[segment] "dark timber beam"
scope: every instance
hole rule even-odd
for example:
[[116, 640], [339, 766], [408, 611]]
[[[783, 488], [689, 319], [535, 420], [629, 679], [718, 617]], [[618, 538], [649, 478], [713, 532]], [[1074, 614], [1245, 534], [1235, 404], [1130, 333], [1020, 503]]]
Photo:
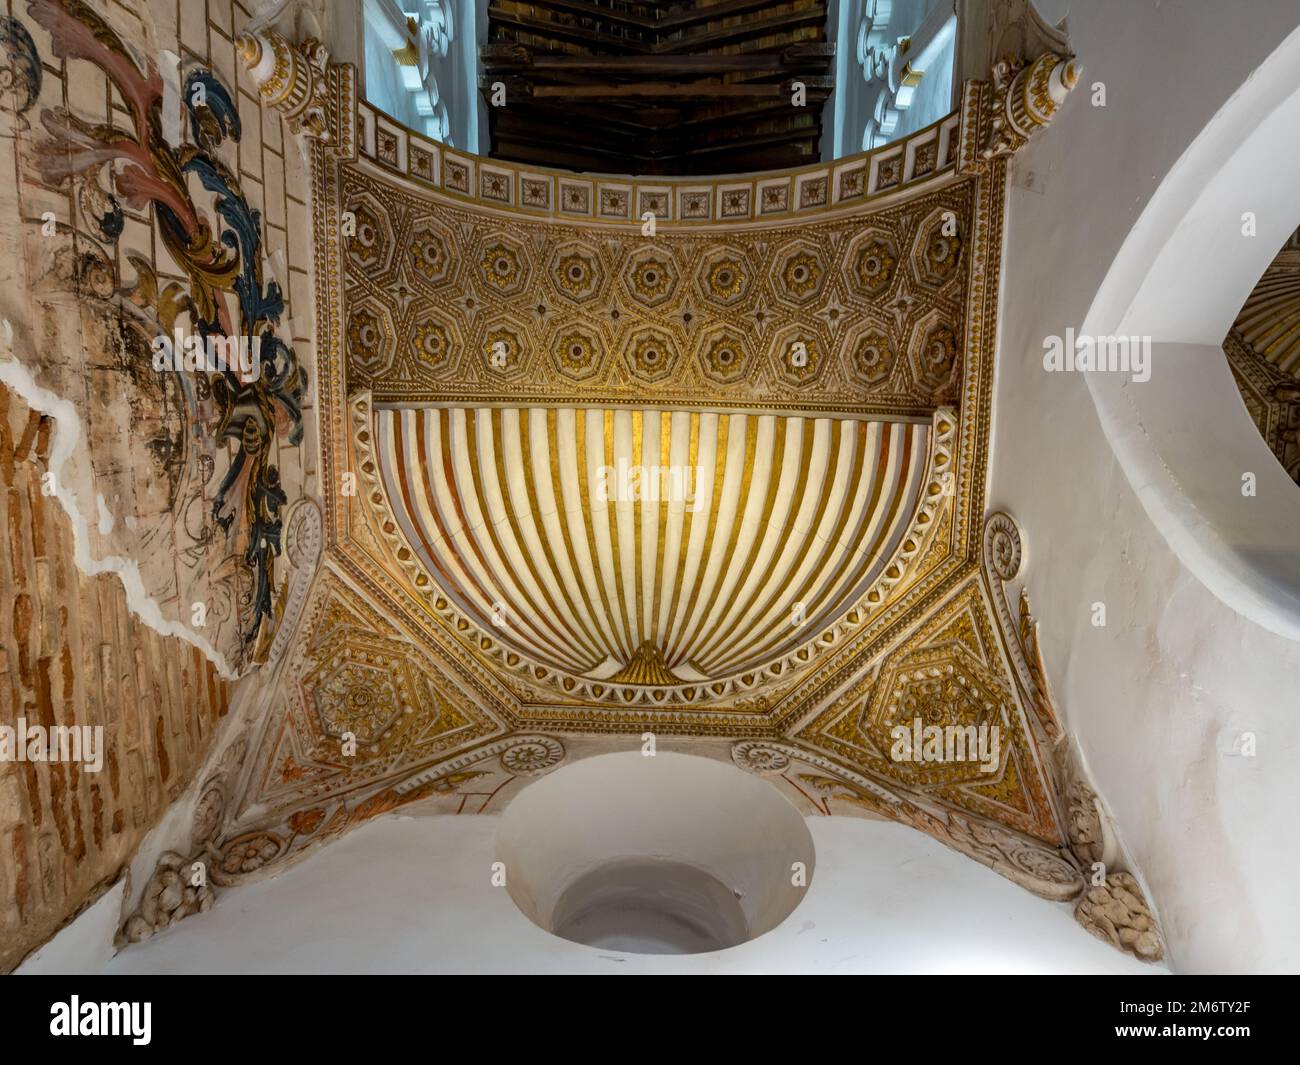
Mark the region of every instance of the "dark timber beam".
[[628, 76], [746, 72], [791, 72], [806, 68], [824, 72], [833, 62], [835, 51], [834, 44], [818, 44], [810, 47], [792, 46], [781, 50], [731, 54], [638, 55], [625, 56], [538, 54], [517, 45], [484, 45], [481, 54], [485, 69], [492, 71], [528, 71], [547, 74], [563, 72], [612, 73]]
[[[523, 78], [512, 77], [505, 79], [507, 106], [510, 98], [551, 99], [672, 98], [705, 101], [733, 98], [770, 98], [791, 97], [794, 91], [793, 82], [720, 84], [712, 82], [692, 82], [686, 83], [650, 82], [614, 83], [582, 85], [554, 85], [538, 84]], [[830, 93], [830, 78], [797, 78], [806, 88], [810, 100], [817, 98], [817, 92]], [[490, 99], [492, 83], [485, 78], [480, 85]]]
[[662, 41], [653, 47], [654, 53], [661, 54], [703, 50], [712, 47], [758, 36], [767, 36], [810, 26], [824, 26], [827, 17], [824, 9], [809, 9], [742, 21], [731, 26], [690, 34], [682, 38]]
[[490, 16], [491, 22], [505, 26], [510, 26], [528, 33], [598, 45], [607, 50], [617, 52], [646, 53], [651, 49], [643, 42], [586, 28], [582, 26], [555, 20], [547, 20], [493, 9]]
[[[826, 2], [818, 0], [490, 0], [488, 42], [481, 49], [481, 88], [490, 103], [493, 83], [506, 85], [506, 106], [489, 108], [492, 153], [519, 162], [606, 173], [686, 176], [749, 172], [808, 163], [818, 158], [822, 131], [821, 106], [832, 91], [835, 46], [826, 40]], [[806, 89], [805, 107], [791, 106], [795, 82]]]

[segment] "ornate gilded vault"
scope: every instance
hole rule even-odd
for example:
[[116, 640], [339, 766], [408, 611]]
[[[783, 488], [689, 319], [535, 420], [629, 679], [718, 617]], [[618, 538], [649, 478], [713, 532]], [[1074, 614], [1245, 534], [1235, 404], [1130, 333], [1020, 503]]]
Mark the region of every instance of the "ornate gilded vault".
[[[1052, 118], [1078, 74], [1064, 48], [997, 64], [992, 83], [968, 82], [956, 113], [902, 141], [832, 164], [738, 178], [644, 181], [543, 171], [464, 155], [398, 126], [357, 98], [353, 71], [264, 35], [239, 44], [267, 99], [312, 135], [323, 529], [322, 564], [310, 588], [295, 588], [283, 624], [296, 628], [227, 782], [217, 785], [225, 827], [202, 838], [224, 884], [414, 798], [436, 797], [448, 812], [480, 811], [521, 777], [548, 770], [572, 752], [638, 743], [645, 732], [726, 752], [743, 768], [773, 776], [807, 811], [887, 817], [920, 828], [1053, 900], [1079, 897], [1103, 812], [1073, 763], [1050, 704], [1025, 600], [1014, 615], [1004, 589], [1022, 566], [1020, 534], [1009, 517], [984, 510], [1007, 156]], [[1001, 730], [992, 765], [899, 760], [890, 751], [897, 724]], [[1117, 943], [1129, 884], [1094, 882], [1084, 923]]]
[[[331, 538], [340, 570], [439, 650], [451, 668], [495, 681], [491, 710], [511, 724], [603, 731], [654, 729], [722, 736], [776, 734], [811, 716], [827, 667], [838, 671], [893, 633], [913, 602], [946, 586], [975, 555], [986, 416], [997, 239], [987, 198], [1000, 195], [999, 174], [985, 181], [968, 129], [969, 173], [957, 166], [962, 134], [959, 114], [886, 153], [784, 180], [799, 191], [766, 212], [729, 222], [726, 189], [705, 190], [718, 215], [698, 224], [677, 218], [698, 188], [621, 189], [622, 203], [652, 204], [653, 226], [601, 218], [615, 194], [598, 180], [584, 222], [566, 217], [575, 178], [516, 174], [487, 161], [463, 160], [402, 130], [385, 151], [386, 120], [362, 107], [356, 159], [333, 155], [318, 164], [325, 241], [337, 241], [341, 271], [328, 305], [338, 362], [322, 367], [344, 419], [326, 429]], [[610, 470], [686, 471], [681, 483], [610, 496]], [[477, 204], [456, 196], [458, 165], [479, 168]], [[410, 172], [424, 152], [440, 153], [441, 186]], [[770, 177], [744, 190], [743, 203], [763, 204]], [[355, 473], [355, 495], [343, 495], [343, 474]], [[524, 195], [528, 181], [545, 181], [547, 192]], [[959, 410], [971, 412], [963, 443]]]
[[1294, 481], [1300, 482], [1300, 332], [1296, 329], [1300, 316], [1300, 235], [1293, 234], [1257, 283], [1223, 344], [1233, 376], [1247, 409], [1266, 443]]

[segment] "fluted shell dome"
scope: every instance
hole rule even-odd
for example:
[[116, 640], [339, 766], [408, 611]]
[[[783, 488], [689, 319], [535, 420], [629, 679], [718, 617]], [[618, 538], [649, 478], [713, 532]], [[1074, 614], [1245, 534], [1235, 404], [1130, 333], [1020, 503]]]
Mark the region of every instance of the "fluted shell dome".
[[376, 448], [385, 491], [404, 535], [428, 573], [469, 619], [526, 657], [574, 676], [635, 685], [671, 685], [745, 674], [785, 655], [860, 601], [896, 555], [918, 508], [930, 463], [931, 423], [864, 419], [636, 409], [391, 407], [375, 411]]

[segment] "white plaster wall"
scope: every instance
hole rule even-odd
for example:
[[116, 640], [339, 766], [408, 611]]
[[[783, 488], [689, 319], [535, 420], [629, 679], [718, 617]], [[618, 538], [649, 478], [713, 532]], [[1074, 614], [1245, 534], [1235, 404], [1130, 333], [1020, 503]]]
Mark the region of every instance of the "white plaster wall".
[[[1137, 219], [1180, 156], [1251, 73], [1300, 25], [1296, 0], [1245, 0], [1226, 9], [1216, 0], [1042, 0], [1037, 6], [1050, 23], [1067, 14], [1071, 44], [1084, 63], [1082, 81], [1051, 129], [1033, 141], [1013, 164], [1006, 247], [990, 505], [1015, 514], [1027, 533], [1026, 581], [1041, 628], [1042, 649], [1055, 698], [1160, 912], [1175, 971], [1300, 971], [1300, 844], [1292, 813], [1300, 804], [1300, 645], [1238, 615], [1183, 565], [1139, 502], [1102, 429], [1084, 376], [1042, 371], [1043, 338], [1082, 326], [1108, 270]], [[1247, 729], [1259, 737], [1255, 759], [1232, 755], [1233, 738]], [[1300, 184], [1290, 176], [1297, 195], [1289, 218], [1269, 222], [1279, 233], [1300, 223]], [[1187, 425], [1213, 435], [1216, 423], [1196, 411], [1189, 394]], [[1091, 604], [1107, 603], [1107, 627], [1091, 625]], [[1230, 197], [1222, 206], [1234, 219], [1254, 205]], [[1104, 81], [1108, 106], [1090, 106], [1091, 86]], [[1224, 284], [1249, 290], [1252, 278], [1225, 278]], [[1261, 268], [1275, 249], [1261, 246]], [[1300, 527], [1291, 542], [1300, 553]]]
[[496, 853], [497, 817], [407, 816], [372, 821], [272, 879], [224, 891], [214, 908], [116, 956], [104, 971], [109, 974], [258, 973], [910, 973], [914, 972], [1161, 973], [1164, 967], [1145, 965], [1098, 941], [1075, 924], [1068, 906], [1040, 900], [989, 870], [913, 830], [891, 823], [845, 818], [811, 818], [808, 823], [817, 848], [816, 869], [805, 900], [782, 924], [764, 936], [725, 951], [690, 956], [632, 955], [591, 948], [552, 936], [531, 923], [489, 878]]
[[15, 975], [93, 975], [99, 973], [111, 960], [114, 954], [113, 940], [119, 924], [126, 883], [125, 879], [119, 879], [109, 890], [42, 946], [28, 955], [14, 971]]

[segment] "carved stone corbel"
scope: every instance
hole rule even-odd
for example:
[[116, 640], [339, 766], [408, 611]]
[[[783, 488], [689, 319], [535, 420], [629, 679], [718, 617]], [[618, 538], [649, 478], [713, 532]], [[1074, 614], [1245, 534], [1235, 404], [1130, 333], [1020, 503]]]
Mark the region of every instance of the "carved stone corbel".
[[169, 850], [162, 855], [146, 886], [137, 909], [125, 922], [117, 938], [117, 946], [140, 942], [191, 915], [209, 909], [215, 900], [215, 894], [206, 874], [206, 865], [200, 857], [187, 859]]
[[328, 52], [319, 40], [310, 37], [295, 46], [281, 35], [267, 28], [253, 32], [245, 31], [236, 38], [237, 53], [258, 88], [263, 103], [282, 114], [292, 132], [316, 138], [327, 143], [335, 139], [328, 120], [328, 90], [326, 72]]
[[1072, 849], [1078, 859], [1087, 867], [1104, 861], [1106, 838], [1097, 796], [1083, 780], [1076, 780], [1070, 786], [1066, 794], [1066, 801], [1068, 808], [1067, 831]]
[[980, 155], [986, 159], [1017, 152], [1032, 135], [1049, 125], [1071, 90], [1078, 82], [1081, 66], [1076, 56], [1047, 51], [1028, 62], [1007, 57], [994, 63], [992, 70], [992, 94], [987, 136]]
[[215, 757], [215, 772], [196, 789], [196, 798], [190, 820], [188, 845], [183, 852], [171, 849], [162, 853], [140, 896], [135, 908], [123, 922], [115, 938], [118, 948], [140, 942], [194, 914], [207, 911], [215, 902], [214, 863], [220, 856], [213, 845], [220, 834], [227, 814], [229, 781], [241, 769], [247, 750], [247, 735], [241, 732]]
[[1104, 804], [1083, 775], [1076, 755], [1065, 740], [1057, 749], [1058, 774], [1067, 804], [1066, 824], [1071, 850], [1083, 868], [1089, 886], [1073, 911], [1076, 921], [1094, 935], [1146, 961], [1160, 961], [1164, 953], [1163, 940], [1155, 917], [1136, 878], [1127, 870], [1110, 815]]
[[1127, 872], [1116, 872], [1106, 876], [1104, 883], [1089, 887], [1075, 909], [1075, 919], [1089, 932], [1119, 949], [1132, 954], [1144, 961], [1160, 961], [1164, 955], [1163, 940], [1154, 916], [1151, 912], [1140, 886], [1133, 875]]

